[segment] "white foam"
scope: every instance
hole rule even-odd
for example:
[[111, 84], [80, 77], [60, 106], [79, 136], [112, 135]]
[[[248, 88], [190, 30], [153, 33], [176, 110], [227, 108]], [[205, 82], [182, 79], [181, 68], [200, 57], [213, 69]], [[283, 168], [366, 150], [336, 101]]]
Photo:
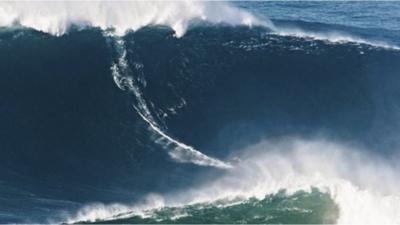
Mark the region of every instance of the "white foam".
[[331, 194], [334, 200], [338, 205], [340, 212], [338, 224], [400, 224], [400, 183], [399, 166], [394, 162], [389, 161], [351, 146], [340, 145], [323, 140], [309, 141], [294, 139], [280, 142], [262, 142], [245, 150], [247, 153], [241, 157], [242, 161], [237, 165], [222, 178], [191, 191], [184, 197], [189, 197], [191, 203], [209, 201], [222, 198], [231, 198], [241, 196], [245, 198], [253, 197], [262, 198], [267, 194], [275, 193], [282, 189], [286, 189], [289, 194], [299, 190], [311, 190], [311, 187], [316, 187], [323, 191]]
[[317, 40], [327, 41], [333, 43], [353, 43], [364, 44], [368, 45], [387, 49], [400, 50], [400, 46], [392, 45], [382, 41], [373, 41], [369, 40], [345, 33], [337, 31], [321, 32], [316, 32], [301, 30], [303, 29], [293, 27], [289, 28], [275, 27], [273, 29], [273, 33], [282, 36], [288, 36], [306, 38]]
[[[165, 205], [164, 200], [162, 197], [156, 194], [149, 194], [142, 202], [134, 205], [127, 205], [115, 203], [106, 205], [101, 203], [93, 203], [84, 207], [75, 215], [67, 219], [63, 222], [70, 224], [85, 221], [91, 221], [93, 222], [99, 220], [121, 218], [126, 218], [131, 216], [134, 211], [134, 215], [139, 215], [143, 217], [147, 217], [145, 211], [152, 209], [159, 208]], [[58, 222], [50, 221], [53, 223], [57, 223]]]
[[169, 147], [172, 144], [176, 145], [173, 148], [167, 147], [169, 155], [174, 159], [179, 162], [187, 163], [188, 162], [193, 163], [197, 165], [204, 166], [211, 166], [220, 168], [225, 169], [231, 169], [232, 167], [230, 164], [206, 155], [195, 149], [191, 146], [185, 144], [174, 139], [161, 130], [157, 125], [152, 122], [137, 110], [137, 111], [144, 121], [146, 121], [150, 127], [166, 141], [167, 141]]
[[400, 50], [400, 47], [392, 45], [379, 41], [371, 41], [350, 35], [332, 31], [324, 33], [307, 31], [294, 27], [290, 28], [276, 27], [266, 18], [261, 19], [244, 10], [233, 6], [227, 2], [202, 1], [103, 1], [0, 1], [0, 26], [10, 26], [17, 24], [56, 35], [62, 35], [73, 25], [80, 28], [91, 27], [98, 27], [104, 30], [111, 28], [115, 29], [115, 34], [122, 35], [131, 30], [136, 30], [149, 25], [163, 25], [171, 27], [175, 32], [176, 36], [180, 37], [184, 35], [191, 21], [196, 20], [211, 22], [215, 24], [222, 23], [231, 25], [264, 26], [269, 28], [276, 34], [286, 36], [293, 36], [325, 40], [338, 43], [351, 42], [361, 43], [379, 47]]
[[234, 25], [270, 25], [268, 21], [261, 20], [257, 18], [249, 13], [234, 7], [226, 2], [184, 1], [74, 1], [14, 1], [2, 1], [0, 4], [0, 26], [9, 26], [18, 23], [24, 26], [33, 28], [37, 30], [57, 35], [64, 34], [72, 24], [81, 27], [86, 27], [88, 26], [99, 27], [103, 29], [114, 28], [118, 34], [124, 34], [128, 29], [136, 30], [148, 25], [165, 25], [170, 27], [175, 31], [177, 36], [181, 36], [185, 33], [190, 21], [195, 19], [215, 23], [224, 23]]
[[[192, 147], [173, 138], [161, 129], [159, 125], [152, 115], [152, 114], [144, 97], [137, 81], [134, 76], [135, 75], [128, 65], [127, 56], [127, 50], [126, 52], [124, 41], [117, 37], [113, 37], [112, 35], [105, 33], [105, 35], [109, 40], [114, 42], [114, 46], [117, 54], [117, 57], [111, 67], [112, 74], [115, 84], [121, 89], [130, 91], [134, 95], [137, 102], [133, 106], [142, 119], [148, 124], [152, 131], [159, 136], [159, 140], [157, 141], [163, 148], [167, 150], [170, 157], [178, 162], [187, 163], [191, 163], [202, 166], [210, 166], [225, 169], [231, 168], [230, 164], [206, 155]], [[135, 62], [138, 66], [139, 63]], [[138, 67], [144, 67], [142, 65]]]
[[[316, 187], [325, 192], [330, 193], [339, 208], [339, 215], [338, 224], [400, 224], [400, 194], [399, 167], [396, 163], [358, 149], [353, 146], [348, 146], [334, 143], [324, 140], [312, 140], [288, 139], [284, 141], [274, 142], [265, 141], [245, 149], [236, 166], [219, 179], [209, 181], [190, 190], [156, 198], [157, 207], [172, 206], [214, 201], [218, 199], [230, 199], [255, 197], [262, 199], [265, 195], [276, 193], [282, 189], [286, 189], [289, 194], [301, 190], [309, 191], [312, 187]], [[132, 205], [127, 211], [137, 215], [141, 210]], [[91, 207], [88, 211], [91, 216], [93, 211], [102, 212], [104, 208]], [[128, 208], [119, 208], [121, 213]], [[127, 214], [123, 217], [127, 217], [132, 214]], [[84, 218], [89, 218], [80, 214]]]

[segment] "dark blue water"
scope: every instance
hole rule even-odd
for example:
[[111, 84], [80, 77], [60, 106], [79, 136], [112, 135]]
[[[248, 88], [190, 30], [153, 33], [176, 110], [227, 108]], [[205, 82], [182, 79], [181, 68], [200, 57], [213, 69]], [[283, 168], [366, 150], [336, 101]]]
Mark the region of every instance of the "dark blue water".
[[242, 2], [238, 1], [233, 3], [254, 13], [268, 18], [278, 23], [290, 21], [291, 26], [305, 23], [306, 29], [318, 29], [330, 32], [344, 32], [350, 34], [368, 38], [368, 40], [384, 40], [399, 44], [400, 18], [399, 13], [400, 7], [400, 3], [396, 1], [300, 1], [286, 1]]
[[[306, 32], [322, 34], [331, 33], [362, 39], [370, 43], [344, 42], [340, 43], [321, 38], [276, 35], [267, 28], [217, 25], [208, 24], [192, 26], [182, 38], [176, 38], [172, 30], [166, 27], [146, 27], [122, 37], [127, 53], [128, 66], [142, 79], [140, 87], [153, 116], [169, 135], [200, 150], [207, 155], [222, 159], [238, 152], [243, 148], [266, 138], [281, 138], [289, 135], [305, 138], [323, 136], [333, 140], [363, 146], [385, 158], [393, 158], [399, 145], [400, 111], [400, 52], [394, 48], [400, 43], [400, 2], [236, 2], [232, 4], [272, 20], [276, 27], [301, 29]], [[0, 223], [58, 222], [91, 202], [112, 203], [133, 203], [149, 193], [169, 193], [195, 186], [202, 182], [197, 179], [201, 174], [210, 173], [217, 176], [222, 171], [211, 167], [201, 167], [188, 163], [178, 163], [170, 158], [164, 146], [156, 143], [158, 138], [133, 107], [139, 101], [128, 91], [123, 91], [114, 83], [110, 68], [116, 56], [109, 39], [97, 28], [73, 30], [59, 37], [26, 28], [0, 28]]]

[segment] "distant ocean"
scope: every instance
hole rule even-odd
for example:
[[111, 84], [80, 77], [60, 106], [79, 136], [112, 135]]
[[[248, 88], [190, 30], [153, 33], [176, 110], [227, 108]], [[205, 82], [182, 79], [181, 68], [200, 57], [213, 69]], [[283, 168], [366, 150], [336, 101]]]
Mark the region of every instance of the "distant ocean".
[[400, 223], [400, 1], [323, 1], [147, 2], [143, 1], [103, 2], [16, 2], [0, 2], [0, 223], [145, 223], [226, 224], [233, 223], [394, 224]]

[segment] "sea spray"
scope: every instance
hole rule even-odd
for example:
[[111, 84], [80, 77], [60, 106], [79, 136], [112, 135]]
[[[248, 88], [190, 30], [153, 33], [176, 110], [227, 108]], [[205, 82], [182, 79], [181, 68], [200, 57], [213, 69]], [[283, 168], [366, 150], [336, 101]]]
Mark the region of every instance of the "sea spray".
[[243, 10], [236, 8], [225, 2], [180, 1], [169, 2], [157, 1], [123, 1], [119, 2], [95, 1], [85, 1], [81, 2], [75, 1], [39, 2], [29, 2], [23, 1], [7, 2], [0, 2], [0, 26], [7, 26], [18, 24], [38, 30], [56, 35], [61, 35], [68, 31], [71, 26], [76, 26], [80, 28], [91, 27], [99, 27], [104, 30], [109, 28], [113, 28], [117, 34], [122, 35], [129, 30], [136, 30], [149, 25], [163, 25], [171, 27], [175, 32], [177, 36], [182, 36], [193, 19], [215, 23], [224, 23], [234, 25], [270, 25], [271, 23], [257, 18], [251, 14]]
[[[89, 206], [75, 218], [70, 218], [70, 222], [94, 221], [130, 223], [156, 223], [160, 222], [177, 223], [188, 223], [195, 221], [207, 221], [207, 223], [243, 223], [244, 221], [260, 223], [296, 223], [300, 221], [306, 223], [373, 224], [379, 223], [388, 224], [399, 224], [400, 196], [397, 169], [393, 163], [352, 146], [332, 142], [323, 139], [315, 140], [306, 140], [295, 138], [288, 138], [278, 141], [264, 141], [244, 149], [240, 157], [240, 161], [236, 166], [214, 181], [210, 181], [186, 191], [157, 198], [144, 205], [121, 206], [116, 208], [110, 206], [110, 210], [117, 209], [118, 213], [111, 214], [106, 205], [100, 208], [95, 205]], [[248, 212], [254, 215], [241, 218], [234, 215]], [[88, 215], [101, 215], [96, 217]], [[257, 217], [257, 213], [263, 213]]]

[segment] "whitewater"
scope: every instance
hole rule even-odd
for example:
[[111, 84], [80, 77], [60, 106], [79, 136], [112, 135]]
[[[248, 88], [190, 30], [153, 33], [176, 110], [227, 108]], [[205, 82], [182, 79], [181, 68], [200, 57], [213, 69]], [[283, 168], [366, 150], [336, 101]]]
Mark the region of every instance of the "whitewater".
[[[211, 203], [220, 200], [232, 201], [236, 199], [246, 200], [253, 197], [263, 199], [266, 195], [275, 194], [282, 190], [286, 190], [288, 195], [304, 190], [310, 192], [313, 187], [330, 195], [339, 208], [338, 224], [400, 224], [400, 179], [397, 158], [387, 159], [373, 153], [364, 147], [335, 141], [325, 137], [306, 139], [298, 137], [286, 137], [278, 139], [266, 139], [237, 151], [235, 155], [220, 159], [212, 157], [168, 134], [168, 130], [162, 126], [142, 90], [145, 85], [134, 71], [130, 69], [125, 42], [120, 38], [130, 31], [136, 31], [144, 27], [154, 25], [163, 25], [172, 28], [177, 38], [182, 37], [192, 25], [201, 22], [237, 26], [260, 26], [268, 28], [273, 34], [319, 40], [324, 40], [337, 44], [349, 43], [365, 44], [384, 49], [399, 50], [397, 46], [382, 42], [372, 41], [346, 34], [334, 32], [321, 33], [304, 31], [298, 28], [287, 29], [278, 27], [266, 18], [261, 18], [225, 2], [203, 2], [195, 1], [161, 2], [124, 1], [117, 4], [110, 2], [72, 2], [0, 2], [0, 27], [27, 27], [61, 37], [73, 28], [84, 29], [90, 27], [100, 27], [116, 54], [110, 67], [115, 84], [122, 90], [130, 92], [135, 98], [134, 110], [156, 136], [154, 141], [164, 147], [171, 158], [178, 162], [220, 168], [222, 174], [213, 180], [202, 179], [203, 182], [187, 190], [180, 190], [174, 193], [162, 195], [156, 193], [147, 195], [141, 203], [123, 204], [103, 204], [99, 203], [89, 204], [75, 214], [68, 214], [63, 222], [69, 223], [105, 220], [129, 217], [133, 215], [144, 215], [144, 211], [163, 207], [182, 206], [206, 202]], [[143, 66], [139, 62], [135, 62], [138, 68]]]
[[223, 3], [191, 1], [177, 1], [173, 2], [153, 1], [124, 1], [116, 3], [114, 2], [98, 1], [94, 2], [90, 1], [79, 2], [73, 1], [65, 1], [61, 2], [1, 2], [0, 7], [0, 26], [9, 26], [17, 23], [23, 26], [30, 27], [40, 31], [47, 32], [56, 35], [61, 35], [66, 32], [73, 25], [83, 28], [86, 27], [99, 27], [103, 29], [113, 28], [117, 34], [121, 35], [130, 30], [136, 30], [142, 27], [150, 25], [165, 25], [171, 27], [176, 33], [178, 37], [183, 35], [187, 29], [191, 20], [197, 19], [214, 23], [225, 23], [233, 25], [241, 24], [250, 26], [253, 25], [267, 25], [271, 23], [259, 19], [249, 13], [230, 6], [229, 4]]
[[[395, 161], [389, 161], [352, 145], [335, 143], [322, 138], [317, 140], [306, 140], [293, 137], [279, 140], [266, 140], [242, 150], [241, 154], [233, 157], [237, 162], [234, 167], [225, 174], [214, 181], [204, 183], [189, 190], [165, 196], [154, 194], [147, 196], [142, 203], [131, 205], [114, 204], [110, 205], [96, 204], [86, 206], [76, 215], [69, 218], [68, 222], [108, 220], [120, 218], [128, 218], [134, 215], [143, 215], [146, 210], [166, 207], [191, 205], [204, 202], [212, 203], [218, 200], [229, 202], [239, 199], [246, 200], [252, 197], [263, 199], [266, 195], [275, 194], [282, 190], [286, 190], [288, 196], [301, 190], [311, 192], [312, 188], [317, 188], [321, 191], [329, 194], [339, 207], [339, 217], [336, 224], [400, 224], [400, 203], [398, 171], [398, 166]], [[229, 204], [219, 206], [226, 208]], [[236, 200], [236, 205], [241, 203]]]
[[160, 1], [122, 1], [117, 3], [105, 1], [85, 1], [81, 2], [73, 1], [65, 1], [47, 2], [35, 1], [31, 2], [23, 1], [6, 1], [0, 3], [0, 27], [14, 26], [18, 25], [59, 36], [65, 34], [71, 28], [83, 29], [89, 27], [98, 27], [104, 30], [111, 29], [114, 34], [119, 35], [123, 35], [128, 31], [132, 30], [134, 31], [150, 25], [162, 25], [167, 26], [173, 29], [177, 37], [184, 35], [188, 28], [195, 23], [204, 22], [215, 24], [254, 26], [261, 26], [269, 28], [272, 32], [281, 35], [286, 35], [324, 40], [336, 43], [342, 43], [351, 42], [369, 44], [374, 46], [399, 50], [398, 46], [379, 41], [373, 41], [367, 40], [344, 33], [335, 31], [322, 33], [305, 31], [297, 27], [276, 27], [268, 18], [254, 15], [246, 11], [233, 6], [228, 2], [188, 1], [174, 1], [170, 2]]

